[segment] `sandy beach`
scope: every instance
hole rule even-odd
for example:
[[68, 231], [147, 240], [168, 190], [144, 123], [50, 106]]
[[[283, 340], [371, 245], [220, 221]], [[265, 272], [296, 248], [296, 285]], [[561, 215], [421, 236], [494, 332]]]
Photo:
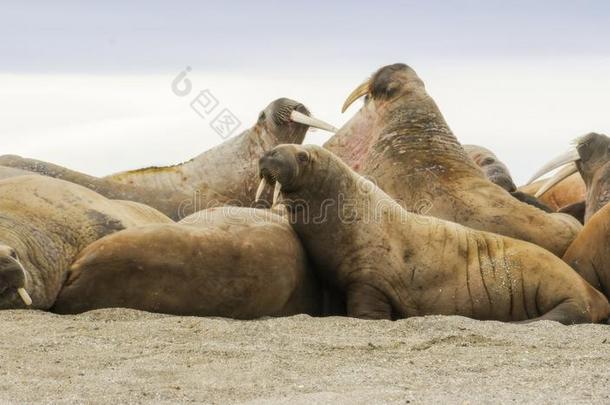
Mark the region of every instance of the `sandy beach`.
[[460, 317], [437, 317], [415, 318], [395, 322], [367, 321], [345, 318], [312, 318], [307, 316], [249, 321], [168, 316], [121, 309], [93, 311], [77, 316], [61, 316], [37, 311], [3, 311], [0, 315], [0, 403], [165, 403], [186, 402], [219, 404], [234, 403], [437, 403], [441, 401], [447, 403], [608, 403], [610, 398], [610, 325], [565, 326], [550, 322], [519, 325], [476, 321]]

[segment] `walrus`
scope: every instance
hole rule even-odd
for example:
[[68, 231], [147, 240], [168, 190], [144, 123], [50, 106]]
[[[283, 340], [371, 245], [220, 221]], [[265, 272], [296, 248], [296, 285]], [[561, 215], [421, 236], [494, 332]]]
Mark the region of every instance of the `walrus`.
[[475, 229], [497, 233], [538, 244], [561, 257], [581, 228], [581, 224], [569, 215], [549, 213], [515, 199], [505, 190], [488, 180], [477, 165], [468, 156], [448, 126], [434, 101], [427, 93], [423, 83], [414, 70], [404, 64], [394, 64], [379, 69], [372, 77], [351, 93], [343, 107], [344, 112], [356, 99], [366, 95], [363, 107], [324, 146], [345, 161], [350, 167], [371, 180], [409, 211], [421, 213], [458, 223]]
[[564, 255], [563, 260], [568, 264], [590, 284], [601, 292], [610, 299], [610, 205], [606, 205], [597, 211], [587, 220], [583, 229], [572, 243]]
[[281, 97], [269, 104], [259, 115], [257, 122], [249, 129], [185, 163], [167, 167], [153, 167], [115, 174], [101, 179], [48, 163], [11, 155], [0, 157], [0, 165], [26, 170], [57, 178], [61, 178], [89, 188], [111, 199], [132, 200], [154, 207], [175, 220], [179, 220], [195, 212], [208, 208], [227, 205], [252, 206], [254, 191], [258, 181], [256, 163], [262, 153], [281, 143], [301, 143], [310, 127], [332, 131], [337, 130], [333, 126], [313, 117], [304, 105], [296, 101]]
[[53, 304], [73, 260], [81, 250], [96, 240], [114, 232], [134, 226], [156, 223], [172, 223], [170, 219], [152, 208], [132, 202], [112, 201], [88, 189], [69, 182], [38, 175], [29, 175], [0, 180], [0, 309], [14, 309], [29, 306], [38, 309], [48, 309]]
[[426, 315], [459, 315], [484, 320], [517, 321], [552, 320], [566, 324], [605, 321], [610, 313], [610, 305], [605, 297], [591, 286], [560, 259], [544, 249], [527, 242], [473, 229], [441, 219], [410, 213], [374, 184], [350, 169], [341, 159], [319, 146], [281, 145], [264, 155], [259, 161], [260, 175], [269, 184], [279, 184], [279, 203], [286, 205], [290, 222], [301, 240], [319, 275], [345, 292], [348, 316], [369, 319], [393, 319]]
[[267, 316], [285, 316], [299, 314], [319, 315], [322, 303], [321, 290], [300, 242], [286, 219], [266, 210], [231, 207], [207, 209], [184, 219], [178, 224], [160, 224], [132, 228], [112, 234], [93, 243], [82, 251], [71, 267], [68, 278], [52, 310], [61, 314], [73, 314], [101, 308], [120, 307], [185, 316], [215, 316], [239, 319], [252, 319]]
[[562, 181], [565, 176], [572, 176], [571, 172], [577, 171], [586, 185], [585, 218], [585, 226], [563, 256], [563, 260], [571, 266], [586, 280], [593, 286], [610, 298], [610, 207], [608, 203], [610, 199], [610, 138], [604, 135], [595, 133], [590, 133], [576, 140], [575, 149], [555, 160], [551, 166], [560, 166], [565, 163], [566, 170], [561, 169], [556, 176], [547, 181], [550, 186]]
[[501, 161], [497, 157], [492, 151], [484, 147], [477, 145], [463, 145], [464, 150], [468, 155], [481, 169], [488, 180], [506, 190], [515, 198], [520, 201], [538, 208], [546, 212], [555, 212], [550, 208], [536, 198], [532, 196], [517, 190], [507, 166]]
[[538, 193], [547, 182], [547, 179], [536, 181], [520, 186], [517, 191], [531, 196], [537, 199], [556, 212], [560, 212], [570, 206], [584, 201], [586, 197], [586, 186], [582, 178], [579, 173], [575, 173], [541, 193]]
[[512, 177], [506, 165], [490, 150], [482, 146], [476, 145], [463, 145], [463, 147], [468, 156], [482, 169], [485, 175], [492, 183], [496, 184], [509, 192], [515, 191], [516, 187], [512, 179]]
[[553, 177], [545, 181], [544, 185], [537, 191], [536, 196], [541, 195], [577, 174], [582, 180], [585, 187], [585, 223], [596, 212], [610, 201], [610, 138], [602, 134], [590, 133], [576, 139], [574, 148], [549, 162], [533, 176], [530, 182], [557, 168], [562, 168]]

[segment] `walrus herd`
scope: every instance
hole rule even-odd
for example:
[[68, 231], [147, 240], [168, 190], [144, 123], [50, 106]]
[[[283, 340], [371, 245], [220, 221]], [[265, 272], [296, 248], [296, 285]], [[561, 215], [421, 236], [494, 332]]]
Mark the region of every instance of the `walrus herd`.
[[[413, 68], [401, 63], [381, 67], [346, 98], [343, 111], [364, 96], [363, 107], [340, 129], [313, 117], [303, 104], [283, 97], [268, 104], [250, 129], [185, 163], [167, 167], [149, 167], [97, 178], [46, 162], [10, 155], [0, 156], [0, 309], [36, 308], [65, 315], [103, 308], [120, 307], [179, 315], [225, 317], [243, 319], [301, 314], [395, 320], [411, 316], [450, 315], [509, 322], [556, 321], [566, 324], [608, 322], [610, 308], [610, 138], [594, 132], [577, 139], [574, 149], [543, 166], [526, 185], [517, 188], [506, 165], [490, 150], [480, 145], [461, 145]], [[323, 146], [303, 145], [310, 126], [335, 133]], [[556, 168], [559, 172], [550, 179], [538, 179]]]

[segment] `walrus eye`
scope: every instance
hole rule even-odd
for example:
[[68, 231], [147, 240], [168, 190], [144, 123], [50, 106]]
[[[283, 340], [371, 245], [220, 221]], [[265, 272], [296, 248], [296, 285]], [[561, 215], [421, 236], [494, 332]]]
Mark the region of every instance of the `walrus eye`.
[[387, 87], [385, 92], [388, 97], [391, 98], [395, 96], [398, 91], [400, 87], [400, 83], [396, 82], [391, 82]]
[[266, 115], [264, 111], [263, 111], [259, 114], [258, 121], [262, 121], [266, 119]]
[[304, 151], [297, 153], [297, 160], [302, 163], [307, 163], [309, 160], [309, 156], [307, 152], [302, 152]]
[[16, 251], [13, 249], [11, 249], [9, 253], [10, 257], [17, 260], [18, 259]]

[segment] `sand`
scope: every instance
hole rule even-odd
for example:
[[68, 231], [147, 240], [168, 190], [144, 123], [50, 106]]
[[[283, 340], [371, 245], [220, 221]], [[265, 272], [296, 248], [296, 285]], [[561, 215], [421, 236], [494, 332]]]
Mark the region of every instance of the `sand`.
[[505, 403], [610, 402], [610, 325], [564, 326], [551, 322], [520, 325], [476, 321], [459, 317], [437, 317], [415, 318], [395, 322], [332, 318], [317, 319], [306, 316], [250, 321], [165, 316], [129, 310], [115, 309], [90, 312], [79, 316], [62, 316], [36, 311], [0, 311], [0, 403], [176, 403], [284, 403], [299, 404], [322, 403]]

